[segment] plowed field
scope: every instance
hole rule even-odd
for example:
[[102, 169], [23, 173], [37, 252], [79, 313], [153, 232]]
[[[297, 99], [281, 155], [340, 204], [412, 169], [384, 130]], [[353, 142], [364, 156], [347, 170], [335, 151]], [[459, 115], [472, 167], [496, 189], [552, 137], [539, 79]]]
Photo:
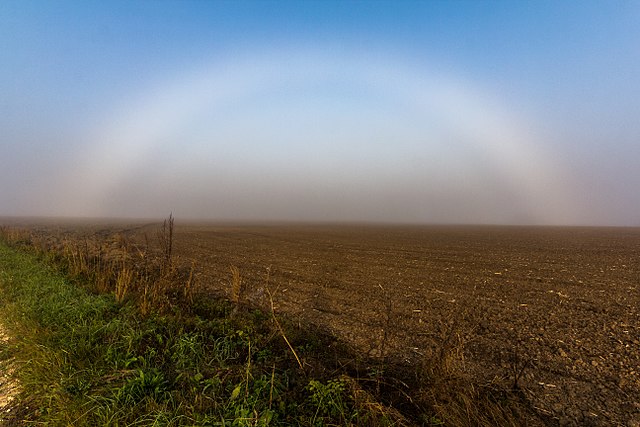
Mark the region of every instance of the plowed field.
[[[640, 426], [640, 229], [622, 228], [456, 227], [443, 226], [433, 227], [332, 225], [253, 225], [195, 224], [176, 223], [175, 252], [181, 263], [196, 262], [198, 282], [213, 294], [228, 293], [230, 278], [229, 265], [238, 266], [246, 286], [245, 299], [264, 305], [269, 289], [278, 310], [297, 320], [325, 327], [371, 358], [385, 356], [416, 365], [431, 357], [444, 342], [456, 341], [466, 368], [480, 381], [520, 386], [534, 409], [552, 424]], [[157, 224], [48, 223], [37, 227], [38, 232], [104, 238], [115, 231], [138, 243], [153, 240]]]

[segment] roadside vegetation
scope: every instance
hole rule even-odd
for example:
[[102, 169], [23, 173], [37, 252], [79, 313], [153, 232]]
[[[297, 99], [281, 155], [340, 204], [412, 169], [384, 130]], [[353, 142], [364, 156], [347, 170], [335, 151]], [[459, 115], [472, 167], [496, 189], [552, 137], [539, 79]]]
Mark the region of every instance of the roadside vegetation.
[[447, 337], [438, 356], [418, 367], [401, 366], [385, 358], [367, 359], [312, 325], [296, 325], [277, 314], [267, 286], [268, 304], [264, 307], [253, 306], [245, 300], [241, 273], [235, 266], [230, 266], [229, 299], [216, 298], [201, 291], [194, 275], [195, 266], [178, 266], [172, 255], [174, 219], [169, 216], [154, 237], [160, 250], [132, 245], [121, 236], [112, 236], [108, 245], [99, 242], [49, 241], [24, 230], [0, 229], [0, 320], [13, 338], [0, 353], [0, 359], [14, 359], [21, 392], [10, 411], [0, 415], [0, 420], [9, 425], [97, 425], [235, 426], [299, 425], [304, 426], [521, 425], [526, 411], [516, 392], [473, 383], [463, 366], [460, 343]]

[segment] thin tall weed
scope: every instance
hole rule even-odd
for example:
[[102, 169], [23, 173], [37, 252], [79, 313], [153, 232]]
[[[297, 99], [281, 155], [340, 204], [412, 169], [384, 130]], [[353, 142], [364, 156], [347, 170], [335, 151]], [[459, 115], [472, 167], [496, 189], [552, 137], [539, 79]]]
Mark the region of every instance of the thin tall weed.
[[165, 272], [169, 272], [173, 267], [173, 258], [172, 260], [173, 251], [174, 218], [171, 212], [168, 218], [164, 220], [161, 228], [158, 233], [158, 239], [160, 244], [162, 259], [162, 270]]
[[275, 306], [274, 302], [273, 295], [268, 287], [266, 287], [266, 291], [269, 297], [271, 309], [271, 313], [273, 321], [277, 328], [280, 334], [289, 348], [294, 357], [297, 362], [300, 369], [303, 369], [303, 365], [302, 361], [299, 356], [287, 337], [284, 330], [275, 313]]
[[231, 278], [230, 295], [230, 299], [234, 304], [239, 305], [242, 301], [244, 291], [244, 287], [242, 278], [238, 267], [230, 264]]

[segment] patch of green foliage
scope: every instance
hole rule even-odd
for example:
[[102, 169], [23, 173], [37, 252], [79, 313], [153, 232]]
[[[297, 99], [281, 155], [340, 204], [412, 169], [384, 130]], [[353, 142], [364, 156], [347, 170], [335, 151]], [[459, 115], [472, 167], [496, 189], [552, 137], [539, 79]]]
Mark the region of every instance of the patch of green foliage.
[[[373, 413], [355, 401], [355, 392], [346, 382], [317, 369], [300, 370], [269, 316], [261, 312], [234, 309], [229, 303], [221, 300], [202, 300], [193, 307], [188, 315], [179, 313], [142, 316], [131, 303], [116, 303], [114, 295], [97, 295], [69, 281], [56, 269], [35, 255], [15, 250], [0, 242], [0, 310], [2, 321], [15, 339], [9, 351], [16, 361], [22, 390], [19, 401], [22, 407], [12, 411], [16, 416], [7, 423], [88, 426], [162, 425], [167, 426], [200, 425], [204, 426], [333, 425], [391, 425], [385, 414]], [[291, 341], [303, 354], [305, 349], [319, 347], [323, 344], [290, 336]]]

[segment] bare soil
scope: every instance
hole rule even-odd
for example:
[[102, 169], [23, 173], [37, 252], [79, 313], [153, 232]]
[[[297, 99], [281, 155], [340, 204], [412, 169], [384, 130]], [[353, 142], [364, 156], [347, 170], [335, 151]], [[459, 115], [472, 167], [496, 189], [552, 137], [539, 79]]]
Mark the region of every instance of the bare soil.
[[[174, 252], [184, 264], [196, 263], [198, 283], [213, 295], [227, 294], [231, 285], [230, 264], [239, 267], [246, 286], [245, 299], [262, 304], [270, 290], [278, 310], [301, 322], [322, 326], [370, 357], [387, 357], [418, 366], [451, 339], [461, 344], [461, 361], [480, 383], [495, 383], [521, 389], [534, 410], [551, 425], [640, 427], [640, 228], [568, 228], [461, 226], [269, 225], [177, 224]], [[139, 244], [154, 241], [158, 224], [59, 223], [52, 222], [34, 228], [60, 236], [72, 235], [105, 238], [116, 231]]]

